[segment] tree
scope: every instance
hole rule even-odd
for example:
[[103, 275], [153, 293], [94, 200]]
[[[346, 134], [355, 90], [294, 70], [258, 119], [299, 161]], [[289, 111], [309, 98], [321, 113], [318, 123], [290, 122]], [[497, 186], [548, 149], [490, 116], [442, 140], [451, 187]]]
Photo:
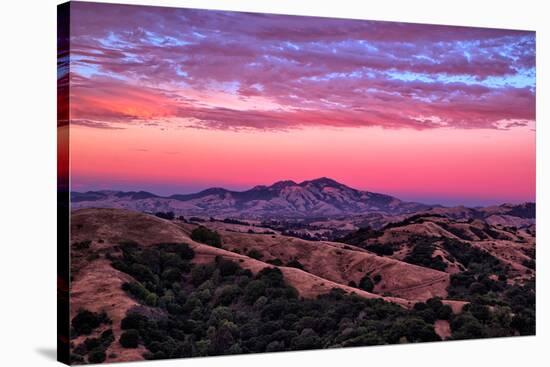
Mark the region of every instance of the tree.
[[304, 270], [304, 267], [302, 263], [300, 263], [297, 259], [293, 259], [287, 263], [288, 268], [289, 267], [293, 267], [299, 269]]
[[101, 363], [105, 361], [106, 357], [105, 351], [98, 349], [91, 351], [88, 356], [88, 362], [91, 363]]
[[105, 313], [95, 313], [88, 310], [80, 310], [77, 315], [73, 318], [71, 323], [73, 328], [74, 335], [88, 335], [96, 328], [103, 323], [109, 323], [110, 321]]
[[307, 328], [301, 332], [301, 334], [292, 339], [292, 344], [294, 348], [299, 350], [302, 349], [316, 349], [321, 347], [321, 339], [313, 329]]
[[244, 300], [250, 304], [253, 304], [257, 299], [265, 294], [266, 286], [264, 282], [260, 280], [253, 280], [247, 285], [244, 291]]
[[218, 258], [217, 261], [217, 265], [220, 272], [220, 275], [225, 276], [230, 276], [236, 274], [237, 272], [240, 268], [236, 262], [230, 260], [226, 260], [222, 258]]
[[129, 329], [122, 333], [119, 340], [120, 344], [125, 348], [137, 348], [138, 346], [139, 338], [139, 334], [137, 330], [133, 329]]
[[146, 317], [141, 315], [137, 313], [129, 313], [125, 318], [121, 320], [121, 329], [125, 330], [132, 329], [139, 329], [141, 325], [147, 321]]
[[209, 229], [203, 226], [199, 226], [193, 230], [191, 234], [191, 238], [195, 241], [219, 248], [221, 247], [221, 238], [219, 234], [215, 231]]
[[247, 252], [247, 256], [251, 257], [252, 258], [257, 260], [261, 260], [263, 257], [263, 255], [259, 251], [255, 249], [252, 249]]
[[360, 280], [359, 284], [359, 288], [368, 292], [372, 292], [374, 288], [374, 283], [368, 275], [366, 275]]
[[155, 215], [156, 216], [160, 218], [170, 220], [174, 220], [175, 218], [175, 213], [171, 211], [167, 212], [156, 212]]

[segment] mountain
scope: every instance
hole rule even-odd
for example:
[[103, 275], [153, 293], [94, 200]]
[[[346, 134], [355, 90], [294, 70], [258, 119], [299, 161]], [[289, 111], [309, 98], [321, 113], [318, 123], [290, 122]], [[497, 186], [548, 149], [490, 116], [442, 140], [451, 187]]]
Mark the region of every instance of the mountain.
[[479, 208], [469, 208], [462, 206], [450, 207], [440, 207], [432, 208], [425, 213], [445, 215], [444, 216], [455, 219], [474, 219], [487, 218], [493, 216], [507, 216], [521, 218], [527, 220], [534, 220], [536, 217], [536, 204], [532, 202], [526, 202], [528, 203], [514, 204], [510, 204], [508, 203], [496, 206], [490, 206]]
[[392, 196], [354, 189], [329, 178], [323, 177], [298, 183], [289, 180], [277, 182], [270, 186], [261, 185], [245, 191], [233, 191], [222, 188], [210, 188], [194, 194], [178, 194], [167, 197], [158, 196], [145, 191], [133, 192], [107, 191], [71, 192], [71, 200], [73, 209], [93, 207], [122, 208], [147, 212], [172, 211], [177, 215], [218, 216], [245, 218], [298, 218], [333, 217], [366, 214], [376, 212], [394, 215], [412, 213], [423, 210], [430, 210], [432, 206], [411, 202], [404, 202]]

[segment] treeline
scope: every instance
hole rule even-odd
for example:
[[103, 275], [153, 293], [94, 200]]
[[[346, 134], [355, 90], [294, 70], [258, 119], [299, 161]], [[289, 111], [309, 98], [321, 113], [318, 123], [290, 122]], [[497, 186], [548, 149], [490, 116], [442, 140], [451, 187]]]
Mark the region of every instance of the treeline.
[[[194, 252], [185, 244], [164, 244], [144, 248], [132, 242], [120, 246], [120, 254], [111, 256], [113, 266], [135, 278], [135, 282], [125, 284], [123, 288], [140, 303], [160, 310], [152, 317], [132, 311], [122, 322], [123, 334], [118, 342], [124, 347], [133, 348], [141, 344], [147, 348], [146, 359], [154, 359], [291, 350], [386, 344], [405, 342], [419, 342], [440, 340], [433, 327], [433, 322], [441, 316], [434, 310], [419, 309], [409, 310], [382, 300], [370, 300], [336, 290], [313, 299], [302, 299], [294, 288], [287, 285], [279, 268], [266, 268], [254, 275], [248, 270], [241, 268], [238, 263], [220, 258], [209, 264], [190, 264]], [[364, 279], [360, 287], [371, 287]]]

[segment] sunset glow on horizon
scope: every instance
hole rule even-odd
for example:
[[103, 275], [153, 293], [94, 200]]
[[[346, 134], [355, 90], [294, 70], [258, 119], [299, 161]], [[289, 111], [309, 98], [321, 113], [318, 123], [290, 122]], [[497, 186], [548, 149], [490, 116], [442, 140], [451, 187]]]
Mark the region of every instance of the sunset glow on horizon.
[[71, 25], [70, 78], [70, 123], [71, 191], [108, 189], [149, 191], [163, 195], [194, 192], [213, 187], [241, 190], [282, 180], [300, 181], [326, 176], [354, 188], [393, 195], [403, 200], [469, 206], [535, 201], [535, 32], [213, 11], [71, 2], [72, 15], [80, 21]]

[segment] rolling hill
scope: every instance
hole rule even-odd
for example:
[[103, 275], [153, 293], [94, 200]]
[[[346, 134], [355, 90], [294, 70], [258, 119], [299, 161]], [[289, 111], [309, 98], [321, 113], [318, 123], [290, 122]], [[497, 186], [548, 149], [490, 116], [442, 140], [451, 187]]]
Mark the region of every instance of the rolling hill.
[[[165, 358], [166, 353], [176, 353], [172, 338], [180, 336], [180, 347], [190, 342], [191, 349], [173, 354], [180, 356], [196, 355], [200, 344], [190, 340], [191, 335], [216, 341], [216, 334], [205, 334], [206, 326], [199, 323], [194, 330], [188, 319], [211, 323], [219, 312], [232, 319], [245, 309], [248, 316], [240, 319], [241, 334], [227, 342], [248, 345], [249, 350], [269, 350], [266, 345], [257, 345], [253, 338], [246, 342], [247, 320], [252, 313], [257, 318], [275, 317], [282, 307], [335, 307], [330, 315], [366, 334], [365, 325], [378, 325], [378, 331], [370, 331], [375, 344], [420, 340], [458, 339], [485, 336], [528, 335], [534, 333], [534, 237], [528, 228], [513, 228], [488, 224], [485, 219], [454, 220], [441, 214], [417, 214], [375, 230], [369, 228], [350, 233], [341, 242], [311, 241], [289, 236], [256, 223], [210, 219], [205, 221], [169, 220], [145, 213], [118, 208], [86, 208], [72, 211], [71, 225], [71, 317], [73, 324], [87, 312], [102, 320], [90, 333], [76, 334], [71, 339], [76, 364], [90, 358], [93, 351], [86, 346], [104, 342], [102, 352], [106, 362], [112, 362], [151, 358]], [[313, 328], [337, 346], [355, 345], [351, 341], [338, 345], [337, 340], [354, 339], [347, 331], [322, 327], [325, 320]], [[301, 324], [322, 317], [309, 309], [300, 321], [291, 318], [285, 321], [287, 328], [312, 331]], [[131, 321], [143, 339], [130, 348], [124, 340]], [[277, 271], [284, 283], [273, 289], [274, 295], [260, 297], [266, 282], [276, 281]], [[195, 237], [198, 230], [220, 236], [215, 244]], [[275, 329], [272, 339], [287, 335], [278, 321], [272, 321]], [[302, 335], [295, 335], [281, 345], [293, 349]], [[189, 264], [175, 256], [180, 251], [184, 254], [192, 253]], [[182, 329], [186, 334], [172, 334], [168, 322]], [[351, 312], [356, 320], [350, 321], [341, 312]], [[208, 349], [212, 354], [228, 352], [223, 349]], [[293, 298], [292, 306], [279, 297]], [[157, 344], [146, 334], [163, 341]], [[252, 304], [245, 300], [255, 294]], [[135, 324], [136, 317], [146, 324]], [[281, 295], [282, 288], [291, 293]]]

